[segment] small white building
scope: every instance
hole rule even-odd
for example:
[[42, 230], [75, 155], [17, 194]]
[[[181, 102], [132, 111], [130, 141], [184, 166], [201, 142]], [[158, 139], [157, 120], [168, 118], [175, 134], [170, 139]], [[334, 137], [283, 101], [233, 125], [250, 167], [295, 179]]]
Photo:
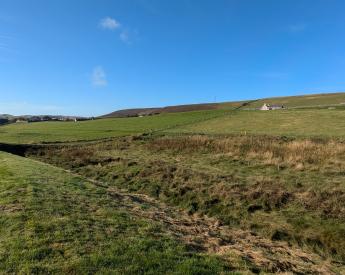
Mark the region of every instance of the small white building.
[[265, 103], [264, 104], [260, 109], [260, 110], [265, 111], [269, 110], [269, 105]]
[[259, 109], [263, 111], [274, 110], [284, 109], [285, 107], [282, 105], [274, 105], [266, 104], [266, 103]]

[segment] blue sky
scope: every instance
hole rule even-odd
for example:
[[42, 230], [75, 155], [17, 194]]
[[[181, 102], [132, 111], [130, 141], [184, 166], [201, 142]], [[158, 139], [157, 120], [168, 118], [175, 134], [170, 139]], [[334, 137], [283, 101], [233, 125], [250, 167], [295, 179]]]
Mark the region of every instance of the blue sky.
[[179, 104], [250, 99], [273, 96], [340, 91], [345, 91], [345, 0], [186, 0], [34, 0], [0, 0], [0, 113], [23, 114], [41, 114], [98, 115], [122, 108], [159, 106]]

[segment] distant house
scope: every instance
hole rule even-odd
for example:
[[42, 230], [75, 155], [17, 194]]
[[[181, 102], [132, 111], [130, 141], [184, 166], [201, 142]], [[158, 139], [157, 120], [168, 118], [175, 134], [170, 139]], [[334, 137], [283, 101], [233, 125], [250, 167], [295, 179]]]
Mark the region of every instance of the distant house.
[[274, 110], [284, 109], [285, 107], [282, 105], [276, 105], [266, 104], [266, 103], [259, 109], [263, 111]]
[[159, 110], [153, 109], [148, 109], [137, 113], [137, 116], [140, 117], [149, 116], [156, 115], [160, 113]]

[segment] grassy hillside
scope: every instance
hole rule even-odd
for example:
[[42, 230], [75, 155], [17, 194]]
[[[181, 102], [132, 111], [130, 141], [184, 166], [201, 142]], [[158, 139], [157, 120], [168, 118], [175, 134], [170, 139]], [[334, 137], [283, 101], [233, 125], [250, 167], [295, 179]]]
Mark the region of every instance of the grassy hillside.
[[[233, 109], [242, 106], [243, 102], [231, 102], [218, 105], [220, 110], [212, 110], [163, 114], [145, 117], [102, 119], [92, 121], [76, 122], [58, 122], [24, 123], [13, 124], [0, 127], [0, 142], [13, 143], [32, 143], [78, 141], [102, 139], [106, 138], [167, 130], [169, 132], [222, 134], [243, 133], [298, 136], [333, 136], [342, 137], [345, 133], [343, 126], [344, 108], [334, 110], [324, 109], [303, 109], [268, 112], [250, 111], [234, 111]], [[337, 93], [339, 94], [313, 95], [296, 97], [276, 98], [253, 101], [242, 108], [255, 108], [261, 106], [264, 102], [271, 103], [283, 104], [289, 107], [296, 107], [339, 104], [345, 102], [345, 93]]]
[[339, 105], [340, 106], [345, 104], [345, 93], [329, 93], [327, 94], [314, 94], [297, 96], [277, 97], [258, 99], [251, 99], [240, 101], [217, 103], [197, 104], [183, 105], [171, 106], [159, 108], [126, 109], [116, 111], [112, 113], [102, 116], [102, 118], [130, 117], [137, 116], [141, 114], [169, 113], [180, 112], [186, 112], [206, 110], [225, 109], [232, 109], [241, 107], [248, 108], [260, 108], [264, 103], [271, 104], [276, 104], [283, 105], [289, 108], [314, 107]]
[[[137, 274], [141, 273], [156, 274], [215, 274], [226, 271], [228, 267], [218, 258], [207, 256], [188, 250], [186, 246], [172, 237], [159, 222], [132, 215], [125, 208], [132, 206], [121, 199], [121, 194], [116, 193], [69, 174], [60, 169], [33, 161], [17, 157], [4, 153], [0, 154], [0, 274], [96, 274]], [[142, 203], [132, 207], [149, 209], [149, 204]]]
[[13, 143], [30, 143], [53, 142], [91, 140], [149, 132], [175, 127], [181, 125], [185, 125], [206, 120], [223, 115], [227, 111], [221, 110], [213, 111], [201, 111], [182, 113], [161, 114], [161, 115], [138, 118], [124, 118], [104, 119], [80, 122], [49, 122], [27, 123], [20, 123], [8, 125], [0, 127], [0, 142]]
[[[248, 105], [248, 108], [257, 108], [261, 107], [264, 103], [271, 104], [276, 104], [283, 105], [289, 108], [300, 107], [323, 106], [345, 104], [345, 93], [330, 93], [326, 94], [314, 94], [297, 96], [279, 97], [267, 98], [256, 100], [252, 102]], [[227, 106], [226, 102], [223, 106]]]
[[345, 138], [345, 110], [330, 110], [326, 109], [322, 110], [314, 109], [295, 109], [297, 110], [267, 111], [237, 111], [227, 115], [204, 122], [197, 123], [171, 129], [167, 132], [182, 133], [222, 134], [246, 134], [269, 135], [273, 135], [277, 136], [281, 135], [292, 136], [315, 137], [334, 137]]
[[171, 133], [226, 134], [238, 134], [279, 135], [313, 137], [337, 137], [341, 138], [345, 137], [345, 127], [344, 122], [345, 114], [345, 110], [311, 109], [297, 109], [295, 110], [271, 111], [267, 112], [259, 111], [245, 111], [219, 110], [166, 114], [154, 116], [138, 118], [128, 118], [104, 119], [73, 123], [75, 122], [51, 122], [35, 123], [13, 124], [0, 127], [0, 142], [11, 143], [31, 143], [54, 142], [81, 141], [93, 140], [144, 133], [153, 133], [158, 131]]
[[[276, 245], [283, 247], [288, 244], [295, 251], [289, 251], [290, 255], [296, 255], [296, 250], [303, 249], [304, 253], [316, 253], [325, 260], [330, 262], [334, 268], [345, 266], [345, 226], [344, 222], [345, 212], [344, 144], [336, 141], [289, 140], [278, 138], [241, 136], [227, 137], [185, 136], [165, 136], [159, 137], [126, 138], [95, 144], [66, 147], [50, 147], [29, 153], [30, 156], [74, 171], [88, 177], [106, 182], [108, 186], [126, 189], [130, 192], [146, 194], [170, 205], [174, 205], [186, 210], [191, 216], [207, 214], [218, 219], [220, 225], [228, 226], [232, 229], [220, 243], [230, 237], [231, 242], [244, 252], [243, 257], [251, 259], [251, 264], [262, 270], [270, 271], [279, 270], [292, 271], [291, 267], [296, 259], [287, 259], [284, 251], [277, 252], [272, 248]], [[264, 239], [253, 242], [244, 237], [247, 233]], [[227, 251], [231, 245], [225, 243], [218, 251]], [[258, 247], [266, 247], [270, 252], [259, 250], [256, 254]], [[196, 236], [200, 238], [204, 235], [197, 231]], [[240, 238], [237, 230], [244, 230]], [[299, 263], [296, 268], [301, 272], [302, 268]], [[256, 255], [261, 255], [265, 260], [260, 259]], [[271, 264], [262, 264], [272, 260]]]
[[[229, 103], [218, 110], [172, 113], [139, 118], [104, 119], [81, 122], [51, 122], [7, 125], [0, 127], [0, 142], [28, 144], [62, 142], [58, 145], [21, 146], [27, 157], [55, 165], [59, 168], [0, 152], [0, 266], [0, 273], [124, 273], [213, 274], [239, 271], [243, 274], [286, 272], [305, 274], [341, 274], [345, 272], [345, 188], [344, 183], [345, 157], [345, 112], [343, 108], [333, 109], [307, 108], [267, 111], [234, 110], [239, 103]], [[313, 103], [342, 101], [341, 94], [310, 98], [289, 98], [291, 104], [301, 106], [308, 100]], [[88, 144], [82, 141], [112, 138]], [[68, 141], [80, 141], [74, 145]]]
[[120, 110], [101, 116], [101, 118], [107, 118], [134, 117], [144, 115], [149, 115], [165, 113], [169, 113], [188, 112], [196, 111], [211, 110], [218, 109], [219, 105], [218, 103], [210, 103], [206, 104], [196, 104], [184, 105], [170, 106], [159, 108], [152, 108], [126, 109]]

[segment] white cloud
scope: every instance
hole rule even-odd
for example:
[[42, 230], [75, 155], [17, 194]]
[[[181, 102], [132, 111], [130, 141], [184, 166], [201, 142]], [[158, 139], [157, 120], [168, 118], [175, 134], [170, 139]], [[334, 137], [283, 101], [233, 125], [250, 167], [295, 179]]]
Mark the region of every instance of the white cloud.
[[297, 33], [305, 31], [307, 27], [306, 24], [296, 24], [288, 26], [287, 30], [292, 33]]
[[120, 24], [118, 21], [110, 17], [106, 17], [102, 19], [101, 18], [99, 25], [101, 28], [113, 31], [119, 31], [118, 34], [119, 39], [124, 43], [129, 45], [130, 44], [137, 38], [137, 31], [129, 28]]
[[92, 74], [92, 84], [95, 86], [99, 87], [106, 86], [107, 84], [106, 74], [104, 70], [101, 66], [98, 66], [94, 68]]
[[130, 41], [129, 32], [126, 30], [125, 30], [121, 32], [119, 38], [120, 36], [120, 40], [125, 43], [130, 43]]
[[120, 28], [121, 24], [116, 20], [110, 17], [106, 17], [106, 18], [101, 19], [99, 24], [103, 29], [114, 30]]

